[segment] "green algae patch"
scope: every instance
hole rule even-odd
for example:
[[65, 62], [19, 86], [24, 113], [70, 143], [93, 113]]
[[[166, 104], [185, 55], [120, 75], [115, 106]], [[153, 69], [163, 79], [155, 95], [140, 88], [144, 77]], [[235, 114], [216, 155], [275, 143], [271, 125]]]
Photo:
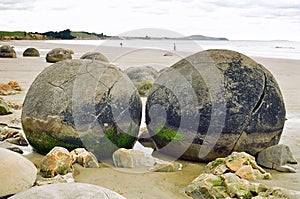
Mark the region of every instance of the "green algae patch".
[[183, 141], [185, 139], [182, 133], [179, 132], [166, 127], [157, 127], [155, 131], [155, 135], [157, 138], [158, 139], [162, 141], [170, 141], [168, 142], [175, 141]]

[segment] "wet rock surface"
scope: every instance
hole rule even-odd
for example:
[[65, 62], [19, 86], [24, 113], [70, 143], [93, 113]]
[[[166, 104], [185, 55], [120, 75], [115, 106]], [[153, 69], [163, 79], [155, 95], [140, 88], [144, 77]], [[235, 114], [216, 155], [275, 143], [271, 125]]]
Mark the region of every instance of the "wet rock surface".
[[112, 157], [112, 153], [119, 148], [132, 148], [137, 138], [141, 117], [142, 106], [140, 98], [136, 89], [128, 77], [121, 72], [117, 67], [101, 62], [86, 60], [68, 60], [53, 64], [40, 73], [31, 86], [26, 96], [23, 107], [21, 120], [24, 132], [31, 145], [39, 152], [45, 154], [49, 152], [54, 146], [62, 146], [70, 150], [85, 147], [97, 157], [100, 162], [102, 158]]
[[285, 109], [282, 95], [274, 77], [267, 69], [248, 57], [237, 52], [226, 50], [207, 50], [192, 55], [178, 62], [162, 72], [155, 82], [149, 94], [146, 105], [146, 123], [150, 134], [161, 152], [186, 159], [197, 161], [209, 161], [219, 157], [225, 157], [233, 151], [244, 151], [253, 155], [270, 146], [276, 145], [279, 141], [285, 121]]

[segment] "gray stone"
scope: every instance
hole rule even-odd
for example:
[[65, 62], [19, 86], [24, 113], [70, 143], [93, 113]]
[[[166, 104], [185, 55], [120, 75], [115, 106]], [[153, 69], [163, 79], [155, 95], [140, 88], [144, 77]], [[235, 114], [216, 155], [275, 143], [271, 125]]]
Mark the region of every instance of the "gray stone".
[[23, 52], [23, 56], [26, 57], [40, 57], [40, 55], [39, 51], [35, 48], [28, 48]]
[[235, 151], [244, 151], [252, 155], [256, 154], [266, 148], [277, 144], [281, 136], [285, 120], [285, 109], [282, 95], [274, 77], [267, 69], [250, 58], [240, 53], [228, 50], [207, 50], [195, 54], [183, 59], [161, 73], [153, 85], [148, 97], [146, 105], [146, 121], [147, 127], [159, 151], [173, 156], [196, 161], [210, 161], [218, 157], [224, 157]]
[[0, 198], [6, 196], [20, 192], [32, 187], [36, 179], [37, 170], [33, 163], [31, 162], [21, 155], [12, 151], [0, 147], [0, 157], [1, 161], [0, 166]]
[[16, 53], [12, 46], [6, 45], [2, 45], [0, 48], [0, 58], [16, 58]]
[[79, 58], [82, 59], [89, 59], [101, 61], [109, 63], [109, 61], [102, 53], [98, 52], [88, 52], [86, 53]]
[[24, 102], [21, 119], [24, 132], [30, 144], [40, 153], [44, 154], [48, 152], [55, 146], [62, 146], [66, 148], [70, 151], [76, 148], [85, 148], [96, 156], [100, 162], [104, 158], [111, 158], [114, 151], [120, 148], [132, 148], [137, 138], [141, 117], [142, 105], [140, 97], [136, 89], [128, 77], [121, 72], [117, 67], [102, 62], [87, 60], [66, 60], [51, 65], [39, 74], [29, 89]]
[[116, 167], [127, 168], [144, 168], [148, 170], [148, 171], [159, 172], [172, 172], [182, 170], [182, 164], [174, 162], [170, 162], [162, 160], [159, 159], [154, 157], [150, 154], [137, 150], [131, 149], [127, 149], [121, 148], [114, 152], [113, 156], [113, 160], [114, 164]]
[[105, 188], [94, 185], [82, 183], [57, 183], [59, 184], [54, 184], [34, 187], [28, 190], [10, 197], [10, 199], [30, 199], [34, 198], [45, 199], [66, 199], [70, 198], [83, 199], [106, 198], [113, 199], [125, 199], [125, 198], [117, 193]]
[[50, 63], [55, 63], [63, 60], [72, 59], [72, 57], [69, 51], [65, 49], [61, 48], [57, 48], [53, 49], [49, 52], [47, 53], [46, 57], [46, 61]]
[[260, 165], [270, 169], [273, 169], [284, 172], [291, 172], [295, 173], [296, 172], [295, 168], [292, 167], [286, 164], [297, 164], [297, 162], [293, 156], [288, 146], [281, 144], [269, 147], [258, 153], [257, 159], [257, 163]]
[[127, 69], [124, 71], [128, 76], [137, 88], [141, 96], [147, 96], [149, 91], [151, 88], [153, 83], [156, 79], [158, 76], [158, 72], [153, 67], [149, 66], [143, 66], [139, 67], [131, 67]]

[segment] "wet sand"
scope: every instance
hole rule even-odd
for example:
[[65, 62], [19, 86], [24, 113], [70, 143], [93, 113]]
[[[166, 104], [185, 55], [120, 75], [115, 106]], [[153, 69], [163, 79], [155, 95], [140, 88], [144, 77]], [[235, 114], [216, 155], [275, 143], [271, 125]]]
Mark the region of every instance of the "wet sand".
[[[134, 173], [127, 170], [121, 171], [102, 165], [101, 169], [85, 169], [78, 165], [75, 166], [75, 180], [78, 182], [84, 182], [102, 186], [120, 193], [128, 198], [141, 198], [146, 199], [151, 198], [187, 198], [184, 194], [184, 187], [195, 178], [204, 171], [205, 164], [184, 161], [180, 161], [183, 165], [183, 170], [178, 172], [168, 173]], [[300, 163], [300, 90], [300, 60], [279, 59], [254, 57], [253, 59], [260, 63], [270, 70], [275, 77], [280, 87], [284, 97], [287, 111], [287, 119], [280, 143], [288, 145], [299, 163]], [[35, 78], [42, 70], [52, 64], [46, 63], [45, 58], [46, 51], [41, 51], [41, 57], [37, 58], [23, 58], [21, 52], [17, 52], [18, 59], [4, 59], [0, 58], [0, 83], [6, 83], [10, 81], [18, 81], [24, 90], [20, 94], [8, 96], [2, 96], [5, 100], [17, 103], [22, 103], [28, 89]], [[117, 47], [102, 47], [100, 51], [121, 68], [126, 68], [131, 66], [150, 65], [160, 69], [171, 65], [181, 58], [181, 56], [163, 56], [164, 52], [160, 51], [153, 51], [145, 50], [137, 52], [133, 52], [129, 49]], [[78, 58], [86, 52], [94, 50], [96, 46], [46, 43], [31, 41], [10, 41], [8, 42], [0, 42], [0, 45], [7, 44], [26, 47], [34, 47], [38, 49], [51, 49], [57, 47], [61, 47], [75, 50], [74, 58]], [[296, 166], [297, 173], [283, 173], [271, 170], [267, 170], [273, 174], [273, 181], [264, 181], [265, 184], [272, 186], [277, 186], [298, 191], [300, 191], [300, 164]], [[15, 126], [21, 127], [20, 120], [21, 111], [14, 111], [13, 115], [5, 116], [0, 116], [0, 123], [4, 123]], [[31, 160], [37, 164], [42, 157], [41, 155], [34, 153], [26, 156]]]

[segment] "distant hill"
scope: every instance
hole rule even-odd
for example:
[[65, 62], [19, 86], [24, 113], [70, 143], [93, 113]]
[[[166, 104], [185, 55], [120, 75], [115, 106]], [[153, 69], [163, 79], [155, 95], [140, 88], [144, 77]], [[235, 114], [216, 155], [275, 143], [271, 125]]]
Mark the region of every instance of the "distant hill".
[[176, 38], [162, 37], [126, 37], [112, 36], [108, 36], [102, 33], [98, 34], [99, 33], [93, 33], [82, 31], [72, 31], [69, 29], [65, 29], [67, 30], [59, 31], [50, 31], [42, 33], [35, 32], [15, 31], [0, 31], [0, 40], [34, 40], [61, 39], [65, 39], [72, 40], [70, 39], [87, 40], [94, 40], [111, 38], [112, 39], [137, 39], [158, 40], [228, 40], [227, 38], [223, 38], [211, 37], [200, 35], [193, 35], [185, 37]]
[[219, 37], [221, 38], [217, 37], [211, 37], [200, 35], [190, 35], [192, 36], [178, 38], [178, 40], [223, 40], [228, 41], [228, 40], [227, 38]]

